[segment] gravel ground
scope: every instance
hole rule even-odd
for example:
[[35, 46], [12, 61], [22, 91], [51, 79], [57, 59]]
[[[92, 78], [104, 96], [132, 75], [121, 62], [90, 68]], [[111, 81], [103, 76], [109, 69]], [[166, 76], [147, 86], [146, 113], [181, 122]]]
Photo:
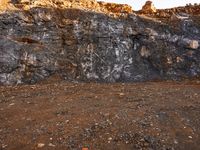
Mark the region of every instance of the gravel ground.
[[102, 83], [70, 83], [58, 81], [56, 82], [47, 82], [34, 85], [8, 86], [0, 86], [0, 150], [32, 150], [36, 149], [53, 150], [80, 150], [85, 147], [91, 150], [200, 150], [200, 83], [197, 81], [171, 82], [157, 82], [135, 83], [114, 83], [110, 84]]

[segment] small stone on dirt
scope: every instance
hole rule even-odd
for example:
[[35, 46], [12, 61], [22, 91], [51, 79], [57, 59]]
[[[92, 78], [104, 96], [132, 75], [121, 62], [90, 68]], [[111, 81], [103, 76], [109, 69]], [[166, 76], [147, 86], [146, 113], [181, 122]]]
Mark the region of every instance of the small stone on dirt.
[[11, 106], [15, 105], [15, 103], [11, 103], [11, 104], [8, 105]]
[[7, 147], [7, 145], [2, 144], [2, 147], [3, 149]]
[[46, 145], [43, 143], [38, 143], [37, 147], [40, 148], [44, 147]]
[[119, 93], [119, 96], [124, 96], [126, 94], [122, 93]]
[[108, 141], [111, 141], [112, 139], [112, 137], [110, 137], [109, 136]]
[[49, 143], [48, 146], [53, 147], [55, 147], [55, 145], [51, 143]]
[[188, 136], [188, 138], [192, 139], [192, 136]]

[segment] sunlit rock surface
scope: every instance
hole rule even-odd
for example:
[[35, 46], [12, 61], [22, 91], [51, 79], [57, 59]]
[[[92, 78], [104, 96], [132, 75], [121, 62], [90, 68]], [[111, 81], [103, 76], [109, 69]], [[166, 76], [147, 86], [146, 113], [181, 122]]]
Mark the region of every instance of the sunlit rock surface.
[[[91, 0], [72, 1], [67, 1], [57, 0], [53, 1], [41, 0], [31, 1], [27, 0], [9, 2], [9, 7], [1, 9], [0, 20], [0, 84], [8, 84], [35, 83], [56, 74], [66, 80], [73, 81], [82, 81], [87, 82], [91, 81], [104, 82], [125, 82], [174, 79], [175, 80], [189, 78], [199, 77], [200, 73], [200, 49], [199, 45], [200, 39], [200, 13], [192, 14], [193, 10], [199, 9], [199, 6], [192, 6], [186, 10], [191, 12], [185, 12], [186, 9], [163, 10], [157, 10], [157, 12], [150, 15], [143, 15], [138, 12], [131, 12], [128, 6], [121, 7], [121, 5], [112, 6]], [[116, 11], [109, 11], [110, 7], [117, 7]], [[173, 11], [174, 16], [170, 15]], [[124, 9], [129, 11], [123, 11]]]
[[157, 10], [156, 9], [152, 2], [153, 1], [147, 1], [143, 7], [142, 8], [141, 12], [146, 14], [151, 13], [156, 13]]

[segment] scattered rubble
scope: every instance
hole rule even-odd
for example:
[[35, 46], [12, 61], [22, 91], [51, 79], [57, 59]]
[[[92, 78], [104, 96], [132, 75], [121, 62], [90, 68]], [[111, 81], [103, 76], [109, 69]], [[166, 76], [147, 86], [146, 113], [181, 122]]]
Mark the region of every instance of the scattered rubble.
[[[199, 101], [200, 97], [200, 84], [198, 80], [179, 82], [171, 82], [125, 83], [71, 83], [60, 80], [56, 81], [52, 81], [46, 80], [45, 82], [33, 85], [7, 86], [0, 86], [0, 91], [5, 97], [0, 96], [0, 149], [7, 150], [19, 148], [26, 150], [35, 149], [48, 150], [55, 149], [61, 150], [65, 149], [72, 150], [80, 149], [111, 150], [117, 149], [128, 150], [139, 150], [143, 149], [164, 150], [171, 150], [175, 149], [186, 150], [190, 149], [195, 150], [199, 150], [200, 132], [200, 105]], [[63, 115], [56, 115], [57, 113], [67, 109], [68, 113], [60, 113]], [[11, 103], [15, 103], [15, 106], [7, 107]], [[67, 118], [70, 121], [66, 123]]]

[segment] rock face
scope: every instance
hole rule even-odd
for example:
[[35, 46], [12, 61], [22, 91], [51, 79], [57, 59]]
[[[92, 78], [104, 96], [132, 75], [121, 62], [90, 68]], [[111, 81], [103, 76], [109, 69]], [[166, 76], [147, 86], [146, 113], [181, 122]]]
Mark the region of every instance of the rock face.
[[[105, 13], [102, 7], [95, 7], [101, 5], [95, 1], [90, 1], [79, 3], [75, 1], [47, 1], [41, 0], [24, 2], [24, 0], [15, 3], [12, 10], [6, 8], [0, 15], [0, 84], [9, 84], [34, 83], [45, 79], [54, 74], [58, 74], [64, 79], [71, 81], [77, 81], [118, 82], [124, 82], [173, 79], [173, 80], [185, 78], [199, 77], [200, 73], [200, 49], [199, 45], [200, 39], [200, 32], [199, 13], [195, 16], [191, 15], [178, 21], [171, 21], [168, 17], [163, 23], [163, 18], [147, 17], [129, 12], [121, 12], [114, 16], [115, 12]], [[49, 3], [44, 6], [43, 2]]]

